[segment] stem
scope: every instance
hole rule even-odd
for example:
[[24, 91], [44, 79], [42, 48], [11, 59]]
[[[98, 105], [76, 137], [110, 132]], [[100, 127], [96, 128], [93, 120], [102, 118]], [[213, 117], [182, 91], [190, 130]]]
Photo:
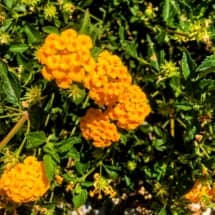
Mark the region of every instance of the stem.
[[[78, 123], [79, 125], [80, 119], [81, 118], [77, 118], [75, 122], [75, 124], [70, 134], [70, 136], [73, 136], [76, 130]], [[83, 109], [86, 108], [87, 104], [89, 100], [89, 93], [86, 97], [84, 102], [83, 103], [81, 108]]]
[[102, 163], [103, 165], [102, 161], [100, 161], [94, 166], [96, 167], [94, 167], [87, 172], [87, 173], [80, 178], [80, 181], [85, 181], [85, 180], [89, 175], [93, 173], [98, 166], [102, 167]]
[[[91, 18], [95, 19], [96, 21], [101, 22], [103, 21], [90, 13], [89, 13], [89, 15]], [[86, 13], [86, 10], [85, 10], [77, 6], [76, 6], [75, 7], [77, 10], [80, 10], [81, 12]], [[88, 11], [89, 12], [89, 11]]]
[[28, 120], [27, 123], [27, 128], [25, 134], [25, 136], [22, 142], [16, 152], [16, 157], [18, 158], [23, 148], [27, 138], [26, 139], [28, 132], [29, 134], [30, 128], [30, 120]]
[[191, 34], [187, 33], [178, 31], [167, 28], [165, 29], [168, 33], [175, 34], [186, 37], [188, 37], [189, 39], [190, 35]]
[[19, 113], [13, 113], [15, 114], [10, 114], [2, 116], [0, 116], [0, 119], [9, 118], [16, 116], [19, 116], [21, 114]]
[[27, 119], [28, 121], [28, 113], [26, 112], [24, 112], [22, 116], [12, 129], [10, 131], [4, 138], [0, 143], [0, 149], [4, 147], [14, 136], [23, 125], [24, 124]]

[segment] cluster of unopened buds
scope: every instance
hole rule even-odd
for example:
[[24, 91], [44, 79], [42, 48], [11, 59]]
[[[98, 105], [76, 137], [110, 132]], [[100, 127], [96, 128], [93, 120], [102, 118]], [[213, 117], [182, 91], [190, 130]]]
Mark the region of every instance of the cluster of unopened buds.
[[87, 140], [91, 140], [94, 146], [102, 148], [110, 146], [114, 142], [119, 141], [120, 135], [117, 128], [128, 130], [135, 129], [144, 122], [151, 110], [146, 95], [139, 86], [132, 84], [132, 78], [127, 68], [119, 57], [106, 50], [102, 51], [95, 60], [92, 56], [90, 51], [93, 46], [91, 38], [87, 35], [79, 34], [73, 29], [67, 29], [59, 35], [55, 34], [48, 35], [45, 42], [39, 50], [37, 55], [38, 59], [44, 66], [42, 70], [43, 77], [48, 80], [55, 80], [57, 84], [60, 88], [70, 88], [72, 83], [77, 82], [83, 85], [89, 92], [89, 96], [98, 106], [102, 106], [104, 110], [90, 108], [85, 115], [80, 119], [80, 127], [83, 137]]

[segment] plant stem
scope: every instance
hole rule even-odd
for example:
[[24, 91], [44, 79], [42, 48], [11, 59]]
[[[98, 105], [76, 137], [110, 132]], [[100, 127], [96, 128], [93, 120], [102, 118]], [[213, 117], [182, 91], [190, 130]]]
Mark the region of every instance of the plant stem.
[[[95, 20], [99, 22], [102, 22], [102, 20], [91, 14], [90, 12], [89, 15], [92, 18]], [[82, 9], [81, 7], [75, 6], [76, 9], [84, 13], [86, 13], [86, 10]], [[89, 11], [88, 11], [89, 12]]]
[[27, 119], [28, 121], [28, 113], [26, 112], [24, 112], [22, 116], [12, 129], [10, 131], [3, 139], [0, 143], [0, 149], [4, 147], [14, 136], [23, 125], [24, 124]]
[[[70, 136], [73, 136], [76, 130], [78, 123], [79, 125], [80, 119], [81, 118], [77, 118], [75, 122], [75, 124], [70, 134]], [[83, 109], [86, 108], [87, 104], [89, 100], [89, 94], [88, 94], [85, 99], [83, 103], [81, 108]]]
[[85, 180], [89, 175], [93, 173], [98, 166], [100, 166], [101, 169], [103, 163], [101, 162], [103, 161], [99, 161], [97, 164], [84, 175], [80, 178], [80, 181], [85, 181]]
[[27, 128], [25, 134], [25, 136], [19, 147], [16, 152], [16, 157], [18, 158], [23, 148], [27, 138], [26, 139], [28, 132], [29, 134], [30, 128], [30, 120], [28, 120], [27, 123]]

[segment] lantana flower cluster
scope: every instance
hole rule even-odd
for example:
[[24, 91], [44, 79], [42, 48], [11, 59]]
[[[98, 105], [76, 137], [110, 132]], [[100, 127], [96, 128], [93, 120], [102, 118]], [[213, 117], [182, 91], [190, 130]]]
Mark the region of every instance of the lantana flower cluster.
[[92, 47], [92, 41], [90, 37], [86, 35], [79, 34], [73, 29], [64, 30], [60, 35], [53, 33], [47, 36], [44, 43], [40, 48], [37, 53], [37, 57], [40, 63], [44, 65], [42, 72], [43, 77], [48, 80], [55, 80], [57, 84], [61, 88], [69, 88], [72, 82], [82, 82], [87, 72], [94, 70], [95, 64], [94, 59], [91, 57], [90, 50]]
[[206, 200], [215, 201], [215, 188], [213, 186], [215, 185], [211, 185], [208, 183], [204, 183], [200, 181], [197, 180], [192, 188], [189, 192], [184, 195], [184, 198], [188, 200], [192, 203], [200, 203], [204, 205], [204, 201]]
[[89, 96], [99, 105], [110, 105], [118, 101], [119, 95], [121, 95], [126, 87], [130, 85], [132, 81], [131, 75], [129, 73], [126, 66], [124, 66], [120, 58], [116, 55], [111, 54], [111, 53], [106, 50], [99, 54], [96, 64], [95, 70], [89, 75], [91, 76], [87, 76], [85, 80], [85, 87], [89, 89]]
[[118, 141], [120, 137], [117, 127], [122, 129], [129, 130], [134, 129], [141, 125], [151, 110], [146, 96], [139, 86], [132, 84], [132, 78], [127, 68], [119, 57], [106, 50], [102, 51], [95, 60], [91, 55], [90, 51], [93, 46], [90, 37], [86, 35], [79, 34], [73, 29], [64, 30], [60, 35], [54, 34], [50, 34], [46, 39], [44, 45], [38, 50], [38, 59], [44, 66], [42, 73], [44, 78], [48, 80], [55, 80], [57, 84], [60, 88], [69, 88], [72, 83], [75, 82], [81, 83], [89, 92], [89, 96], [98, 106], [102, 106], [104, 110], [92, 108], [87, 111], [86, 115], [81, 118], [80, 123], [80, 127], [83, 137], [87, 140], [92, 140], [94, 146], [103, 148], [110, 146], [114, 142]]
[[10, 168], [6, 168], [1, 176], [0, 181], [0, 195], [5, 197], [7, 199], [12, 202], [19, 203], [24, 203], [34, 201], [40, 198], [46, 193], [49, 188], [49, 182], [47, 177], [45, 173], [44, 165], [42, 161], [38, 161], [36, 157], [32, 156], [25, 157], [24, 163], [18, 163], [14, 166]]
[[80, 124], [80, 129], [81, 127], [83, 137], [88, 140], [93, 140], [93, 145], [96, 147], [106, 147], [111, 146], [112, 142], [116, 142], [119, 140], [120, 136], [117, 130], [117, 129], [116, 125], [109, 120], [108, 115], [103, 113], [100, 109], [90, 108], [87, 111], [86, 115], [81, 119]]

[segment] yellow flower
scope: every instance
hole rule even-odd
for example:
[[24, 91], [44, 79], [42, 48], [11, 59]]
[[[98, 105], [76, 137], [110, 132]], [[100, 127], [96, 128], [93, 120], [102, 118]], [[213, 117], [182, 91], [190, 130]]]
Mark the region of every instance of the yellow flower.
[[9, 34], [7, 33], [1, 33], [0, 36], [0, 44], [3, 44], [1, 45], [5, 44], [9, 44], [11, 40], [11, 38]]
[[165, 63], [161, 65], [160, 70], [162, 71], [160, 71], [163, 77], [160, 77], [162, 78], [164, 77], [167, 78], [179, 75], [179, 69], [175, 64], [174, 62], [170, 61], [166, 61]]
[[98, 173], [95, 173], [94, 176], [94, 184], [93, 182], [94, 189], [90, 191], [89, 195], [92, 197], [97, 196], [99, 200], [100, 199], [102, 198], [102, 194], [107, 195], [105, 196], [110, 196], [110, 198], [111, 198], [115, 197], [117, 193], [116, 192], [112, 187], [110, 184], [112, 181], [113, 180], [107, 179], [103, 177]]
[[29, 104], [35, 104], [41, 102], [42, 98], [43, 99], [42, 95], [42, 91], [41, 87], [37, 86], [32, 86], [31, 88], [27, 88], [25, 95], [23, 98], [25, 102], [26, 101]]
[[44, 16], [46, 20], [50, 20], [54, 18], [54, 16], [55, 18], [57, 14], [57, 10], [56, 7], [52, 4], [47, 4], [44, 9]]
[[70, 13], [70, 14], [74, 12], [75, 11], [75, 7], [72, 3], [68, 2], [67, 2], [65, 3], [64, 3], [62, 8], [63, 12]]
[[49, 183], [48, 179], [45, 174], [44, 165], [42, 161], [38, 161], [36, 157], [32, 156], [27, 156], [29, 157], [26, 157], [23, 163], [19, 163], [17, 164], [13, 167], [9, 169], [5, 169], [0, 179], [0, 194], [8, 198], [8, 200], [14, 202], [19, 203], [23, 203], [37, 200], [45, 194], [49, 188]]

